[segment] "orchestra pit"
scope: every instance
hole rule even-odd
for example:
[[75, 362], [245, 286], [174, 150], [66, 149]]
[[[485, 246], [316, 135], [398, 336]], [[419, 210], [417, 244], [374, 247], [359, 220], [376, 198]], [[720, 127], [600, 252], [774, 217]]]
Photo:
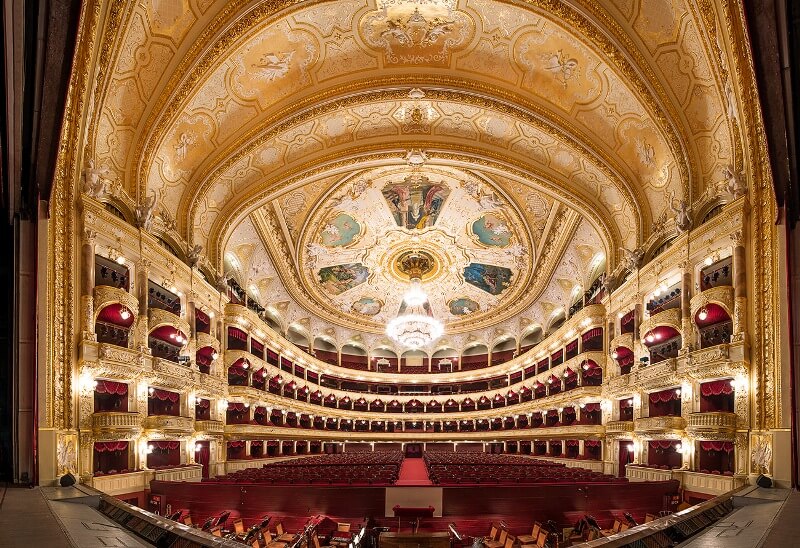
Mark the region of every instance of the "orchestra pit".
[[1, 340], [0, 473], [0, 523], [12, 545], [308, 548], [486, 548], [791, 546], [800, 534], [796, 413], [798, 276], [794, 61], [800, 49], [800, 8], [789, 1], [697, 0], [54, 0], [10, 3], [4, 11], [4, 114], [0, 128], [6, 256], [0, 271], [9, 290]]

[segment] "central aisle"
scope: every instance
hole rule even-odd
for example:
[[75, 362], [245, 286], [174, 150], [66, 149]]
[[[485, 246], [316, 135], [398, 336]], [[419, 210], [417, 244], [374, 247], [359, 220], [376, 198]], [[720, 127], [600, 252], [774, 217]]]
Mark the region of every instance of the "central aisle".
[[428, 486], [433, 485], [429, 478], [427, 469], [423, 458], [406, 458], [402, 461], [399, 473], [399, 478], [395, 485], [400, 486]]

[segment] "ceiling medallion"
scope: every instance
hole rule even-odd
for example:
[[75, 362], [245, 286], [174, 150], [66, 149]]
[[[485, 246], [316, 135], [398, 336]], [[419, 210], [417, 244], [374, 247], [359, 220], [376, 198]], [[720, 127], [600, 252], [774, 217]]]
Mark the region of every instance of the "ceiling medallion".
[[403, 296], [403, 300], [398, 316], [389, 322], [386, 327], [386, 334], [393, 340], [404, 347], [412, 349], [418, 349], [426, 346], [442, 336], [444, 329], [442, 323], [434, 318], [428, 298], [422, 286], [421, 276], [434, 269], [435, 259], [426, 253], [417, 251], [411, 251], [400, 256], [397, 260], [398, 270], [408, 275], [410, 279], [410, 286]]

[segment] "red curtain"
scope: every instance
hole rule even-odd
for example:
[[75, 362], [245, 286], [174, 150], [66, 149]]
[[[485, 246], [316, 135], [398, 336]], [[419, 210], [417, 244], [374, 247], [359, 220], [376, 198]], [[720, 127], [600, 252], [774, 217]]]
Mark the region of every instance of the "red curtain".
[[671, 440], [650, 440], [649, 443], [651, 449], [666, 449], [674, 447], [678, 442]]
[[164, 390], [157, 389], [153, 389], [152, 393], [148, 395], [151, 398], [157, 399], [161, 401], [169, 401], [172, 403], [176, 403], [179, 399], [179, 395], [180, 394]]
[[563, 413], [566, 415], [575, 415], [576, 413], [574, 408], [572, 407], [567, 407], [566, 409], [565, 407]]
[[238, 448], [245, 447], [246, 443], [245, 441], [228, 441], [227, 444], [228, 448]]
[[567, 352], [570, 352], [576, 349], [579, 341], [575, 340], [567, 344], [566, 349]]
[[589, 403], [584, 405], [584, 409], [583, 407], [584, 412], [591, 413], [595, 412], [600, 411], [601, 407], [601, 403]]
[[632, 408], [633, 404], [632, 399], [628, 398], [625, 399], [620, 401], [620, 407], [621, 409], [626, 408]]
[[597, 327], [599, 328], [594, 328], [582, 334], [582, 341], [584, 342], [590, 339], [597, 337], [602, 336], [602, 328]]
[[208, 478], [210, 474], [209, 475], [210, 455], [210, 443], [207, 441], [200, 441], [196, 443], [199, 447], [199, 450], [195, 452], [195, 457], [196, 463], [202, 465], [202, 474], [203, 478]]
[[585, 440], [584, 445], [586, 447], [600, 447], [602, 441], [598, 440]]
[[584, 377], [592, 377], [601, 376], [602, 374], [602, 369], [599, 367], [593, 367], [586, 370], [582, 373]]
[[94, 446], [94, 450], [100, 453], [107, 452], [124, 451], [128, 449], [128, 441], [112, 441], [110, 442], [95, 442]]
[[100, 394], [125, 395], [128, 393], [128, 384], [105, 380], [96, 380], [97, 384], [95, 388], [95, 392]]
[[567, 440], [566, 442], [566, 446], [571, 447], [579, 447], [579, 440]]
[[266, 415], [267, 411], [265, 407], [261, 406], [259, 406], [255, 408], [254, 413], [256, 415]]
[[567, 368], [565, 372], [567, 376], [564, 378], [569, 379], [570, 379], [576, 376], [576, 372], [569, 368]]
[[712, 451], [721, 452], [723, 451], [729, 453], [734, 451], [734, 443], [730, 441], [701, 441], [700, 446], [703, 451]]
[[243, 378], [247, 376], [246, 371], [240, 366], [236, 365], [232, 365], [232, 366], [228, 368], [228, 374], [234, 376], [239, 377], [243, 377]]
[[734, 388], [731, 384], [731, 380], [719, 380], [701, 384], [701, 394], [706, 397], [713, 396], [717, 396], [722, 394], [729, 395], [734, 392]]
[[558, 411], [556, 410], [548, 410], [547, 412], [547, 416], [549, 417], [556, 416], [557, 418], [558, 414]]
[[228, 411], [244, 412], [245, 408], [245, 403], [229, 402], [228, 407]]
[[234, 327], [228, 327], [228, 336], [242, 341], [246, 341], [248, 336], [246, 332]]
[[156, 449], [173, 451], [178, 449], [180, 445], [180, 441], [150, 441], [148, 445], [153, 445]]
[[563, 350], [559, 350], [557, 351], [551, 355], [551, 359], [554, 360], [555, 360], [562, 357]]
[[196, 400], [196, 407], [199, 407], [204, 409], [210, 407], [210, 401], [206, 399], [200, 399]]
[[251, 448], [254, 447], [262, 447], [263, 445], [263, 441], [257, 440], [255, 440], [250, 442], [251, 444]]
[[263, 353], [264, 347], [264, 345], [256, 340], [255, 339], [251, 339], [251, 348], [260, 353]]
[[548, 364], [548, 359], [546, 358], [542, 360], [540, 360], [537, 364], [537, 368], [541, 368], [546, 365]]
[[674, 400], [679, 400], [680, 396], [677, 394], [675, 389], [671, 389], [663, 391], [649, 394], [650, 403], [656, 404], [657, 403], [665, 403]]

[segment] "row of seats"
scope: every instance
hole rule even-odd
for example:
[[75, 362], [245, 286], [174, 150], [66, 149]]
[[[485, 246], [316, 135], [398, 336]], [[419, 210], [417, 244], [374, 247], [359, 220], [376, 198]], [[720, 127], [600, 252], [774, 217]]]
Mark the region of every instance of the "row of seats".
[[603, 482], [627, 481], [623, 479], [582, 468], [568, 468], [562, 464], [510, 455], [476, 454], [440, 453], [426, 453], [424, 457], [431, 481], [435, 484], [442, 485], [465, 484], [508, 484]]
[[266, 464], [261, 468], [244, 469], [203, 481], [221, 483], [263, 483], [279, 485], [392, 485], [397, 481], [403, 456], [401, 452], [384, 452], [326, 455], [302, 459]]

